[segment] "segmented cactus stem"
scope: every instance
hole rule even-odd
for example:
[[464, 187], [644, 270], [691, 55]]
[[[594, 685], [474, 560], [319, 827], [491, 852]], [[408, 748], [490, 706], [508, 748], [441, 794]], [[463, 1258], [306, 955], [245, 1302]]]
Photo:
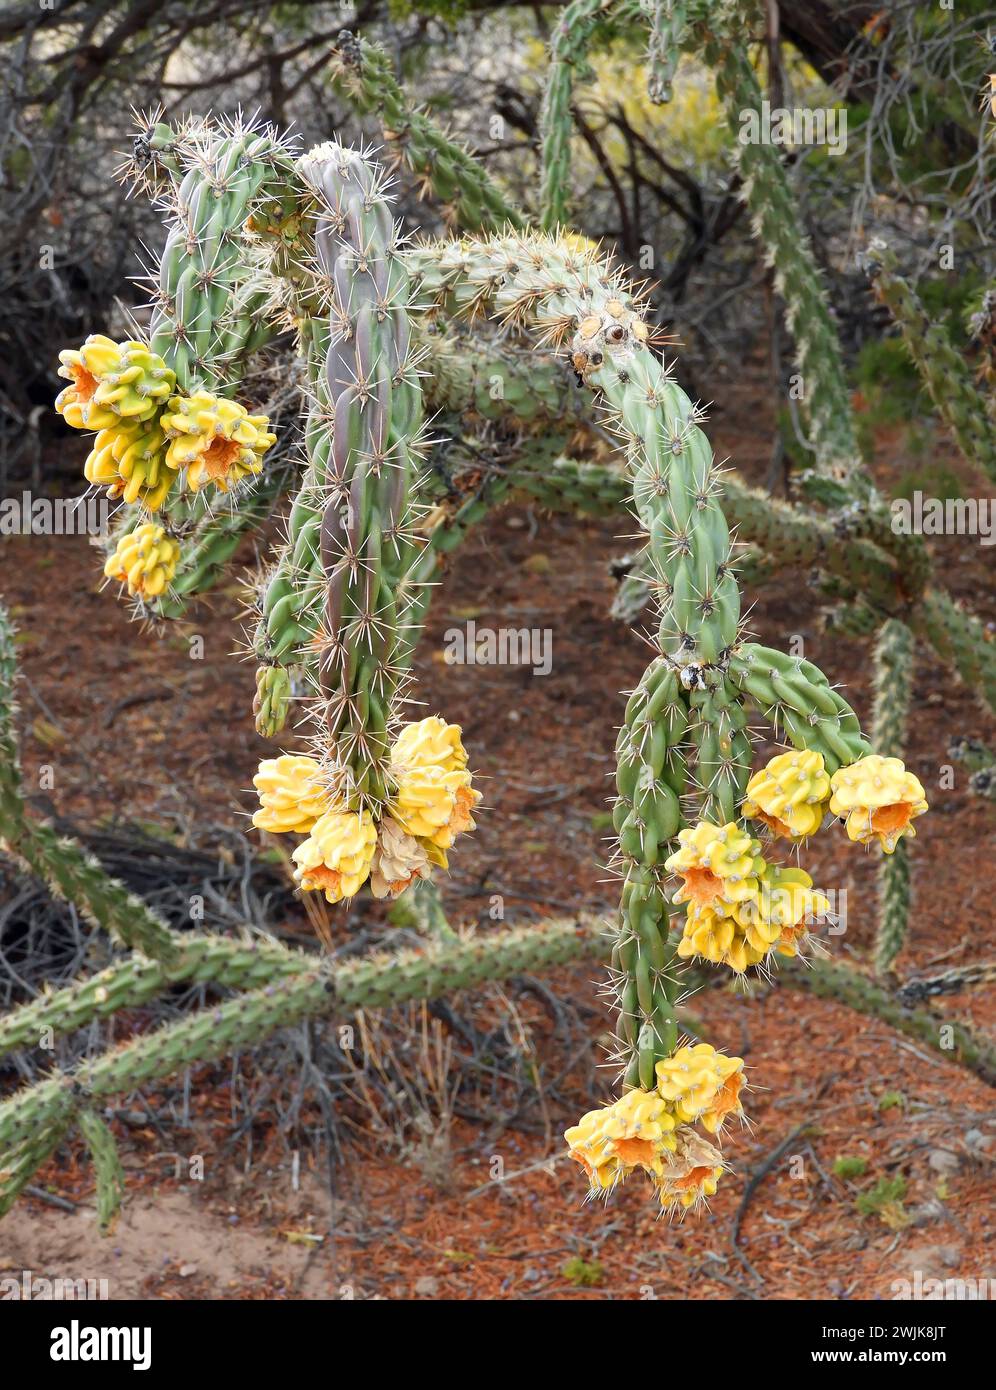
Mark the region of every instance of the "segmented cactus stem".
[[358, 111], [376, 113], [382, 124], [388, 152], [416, 175], [451, 212], [454, 223], [465, 231], [497, 230], [505, 226], [522, 228], [528, 219], [499, 188], [482, 164], [438, 127], [429, 117], [411, 105], [396, 78], [389, 57], [380, 46], [357, 38], [347, 31], [339, 35], [331, 71], [336, 85]]
[[572, 0], [558, 19], [550, 43], [550, 58], [540, 117], [542, 168], [540, 225], [544, 231], [553, 231], [569, 222], [571, 194], [571, 142], [573, 123], [571, 109], [575, 81], [590, 75], [585, 59], [591, 33], [606, 14], [604, 0]]
[[299, 194], [292, 152], [271, 128], [235, 123], [231, 128], [206, 126], [204, 137], [189, 155], [181, 156], [182, 177], [160, 194], [160, 205], [171, 217], [154, 296], [149, 345], [175, 373], [179, 388], [188, 393], [200, 387], [224, 395], [235, 391], [249, 354], [274, 334], [274, 326], [263, 312], [268, 291], [255, 282], [245, 254], [245, 233], [254, 224], [296, 241], [300, 215]]
[[686, 38], [689, 6], [684, 0], [654, 0], [650, 23], [650, 33], [648, 47], [648, 94], [654, 103], [665, 103], [671, 100], [672, 84], [680, 55], [681, 45]]
[[910, 618], [911, 627], [926, 637], [947, 667], [952, 676], [958, 676], [968, 688], [976, 691], [991, 711], [996, 714], [996, 647], [980, 620], [955, 603], [947, 592], [935, 586], [926, 591]]
[[948, 426], [966, 460], [982, 469], [991, 481], [996, 481], [996, 422], [987, 406], [986, 398], [976, 388], [964, 357], [956, 351], [944, 326], [931, 321], [917, 294], [899, 271], [896, 255], [883, 240], [876, 238], [869, 245], [863, 259], [876, 297], [887, 306], [899, 328], [905, 345], [925, 384], [938, 413]]
[[820, 752], [830, 773], [871, 753], [871, 746], [861, 732], [857, 718], [850, 706], [829, 684], [820, 669], [801, 657], [795, 657], [755, 643], [743, 643], [731, 663], [732, 678], [754, 702], [779, 733], [783, 732], [794, 747]]
[[99, 972], [59, 990], [44, 994], [0, 1017], [0, 1057], [18, 1048], [35, 1048], [121, 1010], [141, 1007], [177, 983], [208, 984], [230, 989], [252, 989], [308, 969], [310, 962], [308, 956], [274, 942], [175, 932], [171, 934], [172, 955], [168, 963], [137, 954], [112, 963]]
[[[907, 718], [912, 694], [913, 666], [913, 636], [909, 628], [899, 620], [891, 620], [882, 625], [875, 650], [874, 679], [873, 743], [881, 756], [903, 758], [905, 751]], [[875, 946], [876, 971], [881, 974], [888, 972], [901, 951], [908, 932], [911, 906], [911, 887], [908, 840], [902, 839], [891, 855], [883, 855], [879, 867], [879, 914]]]
[[24, 1168], [39, 1152], [44, 1160], [83, 1106], [96, 1104], [112, 1096], [160, 1080], [193, 1065], [221, 1058], [234, 1050], [256, 1046], [279, 1029], [309, 1018], [344, 1018], [359, 1009], [384, 1008], [414, 1000], [429, 999], [518, 974], [549, 969], [601, 955], [608, 950], [603, 925], [593, 917], [583, 916], [478, 937], [473, 936], [393, 955], [373, 955], [340, 964], [331, 961], [280, 979], [124, 1044], [102, 1056], [82, 1062], [70, 1075], [49, 1078], [25, 1089], [0, 1104], [0, 1184], [5, 1171], [20, 1179]]
[[742, 182], [740, 190], [749, 210], [752, 226], [768, 264], [774, 271], [776, 288], [785, 305], [786, 321], [793, 339], [817, 472], [853, 495], [865, 495], [869, 488], [861, 466], [847, 376], [838, 334], [831, 316], [827, 294], [776, 146], [763, 141], [744, 141], [741, 136], [744, 112], [761, 112], [762, 95], [744, 46], [742, 32], [720, 40], [713, 33], [706, 37], [705, 56], [715, 75], [718, 90], [726, 112]]
[[914, 1008], [904, 1003], [898, 995], [853, 967], [819, 959], [807, 963], [789, 962], [777, 978], [790, 988], [808, 990], [815, 995], [840, 1003], [864, 1015], [878, 1019], [904, 1035], [928, 1046], [941, 1057], [967, 1068], [991, 1085], [996, 1085], [996, 1045], [968, 1025], [931, 1010]]
[[413, 529], [415, 516], [412, 496], [420, 464], [422, 401], [409, 317], [410, 289], [400, 250], [401, 239], [377, 166], [360, 154], [335, 144], [314, 150], [299, 166], [320, 203], [314, 239], [318, 264], [333, 290], [325, 356], [307, 429], [310, 465], [321, 499], [315, 546], [323, 575], [318, 670], [324, 723], [333, 755], [347, 777], [346, 799], [375, 811], [387, 800], [390, 725], [398, 718], [405, 672], [405, 613], [398, 603], [399, 588], [423, 546]]
[[124, 1193], [125, 1183], [124, 1173], [114, 1136], [107, 1125], [94, 1109], [86, 1105], [79, 1112], [78, 1119], [81, 1132], [86, 1142], [93, 1166], [96, 1181], [98, 1226], [103, 1234], [110, 1234], [119, 1211]]

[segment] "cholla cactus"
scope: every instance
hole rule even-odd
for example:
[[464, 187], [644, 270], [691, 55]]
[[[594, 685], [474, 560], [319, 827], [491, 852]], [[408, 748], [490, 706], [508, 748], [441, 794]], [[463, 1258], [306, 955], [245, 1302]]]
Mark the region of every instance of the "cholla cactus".
[[[568, 351], [576, 373], [601, 399], [625, 445], [635, 512], [645, 531], [660, 604], [658, 651], [629, 702], [618, 744], [616, 825], [623, 887], [612, 977], [618, 1012], [619, 1054], [627, 1093], [643, 1097], [633, 1114], [610, 1107], [603, 1123], [589, 1115], [569, 1137], [599, 1194], [637, 1167], [649, 1172], [667, 1206], [672, 1195], [664, 1158], [674, 1140], [655, 1092], [657, 1069], [678, 1050], [679, 957], [667, 939], [672, 906], [688, 903], [688, 921], [727, 941], [720, 958], [740, 972], [767, 959], [773, 949], [796, 954], [809, 924], [830, 908], [804, 873], [770, 864], [736, 822], [747, 791], [751, 752], [744, 702], [749, 697], [806, 757], [817, 802], [827, 808], [835, 779], [856, 766], [855, 777], [840, 784], [858, 814], [873, 822], [879, 802], [875, 772], [865, 772], [871, 754], [853, 713], [813, 664], [744, 642], [740, 627], [740, 597], [712, 457], [697, 411], [650, 350], [648, 327], [618, 274], [595, 254], [556, 238], [506, 237], [421, 248], [408, 257], [420, 287], [443, 314], [487, 311]], [[684, 891], [668, 894], [667, 870], [682, 872]], [[769, 768], [766, 780], [777, 782], [782, 766]], [[676, 836], [685, 848], [667, 857]], [[730, 950], [738, 932], [745, 948]]]
[[[905, 662], [910, 631], [924, 632], [964, 677], [996, 703], [996, 659], [977, 623], [885, 545], [863, 482], [857, 516], [812, 516], [720, 478], [698, 409], [659, 360], [646, 313], [617, 269], [580, 236], [535, 234], [475, 162], [408, 105], [381, 53], [343, 39], [336, 69], [341, 86], [388, 122], [398, 152], [475, 235], [411, 248], [395, 221], [387, 182], [370, 155], [329, 142], [302, 156], [272, 131], [203, 121], [173, 132], [151, 121], [131, 167], [170, 215], [166, 249], [156, 273], [151, 341], [94, 339], [64, 357], [70, 384], [59, 405], [72, 426], [97, 431], [86, 477], [123, 504], [108, 568], [144, 613], [166, 618], [217, 576], [242, 534], [281, 493], [292, 493], [283, 545], [257, 587], [252, 635], [257, 729], [275, 739], [293, 722], [301, 739], [259, 765], [257, 831], [292, 837], [297, 884], [336, 903], [363, 891], [390, 898], [423, 884], [473, 828], [479, 798], [458, 726], [438, 716], [405, 721], [412, 652], [440, 560], [498, 499], [521, 491], [550, 507], [605, 513], [629, 507], [645, 535], [638, 580], [659, 611], [652, 656], [625, 709], [617, 743], [615, 826], [621, 895], [609, 949], [590, 920], [467, 939], [441, 930], [431, 951], [336, 965], [275, 946], [178, 936], [23, 810], [9, 712], [0, 737], [12, 754], [0, 790], [3, 834], [28, 863], [140, 955], [116, 963], [98, 980], [44, 997], [0, 1024], [0, 1050], [25, 1044], [39, 1025], [66, 1031], [185, 980], [211, 980], [242, 992], [223, 1004], [50, 1079], [0, 1105], [0, 1213], [73, 1123], [81, 1126], [95, 1160], [102, 1222], [113, 1220], [121, 1172], [93, 1101], [257, 1040], [289, 1022], [434, 995], [520, 970], [609, 955], [621, 1093], [567, 1131], [568, 1148], [599, 1195], [640, 1168], [669, 1215], [697, 1208], [714, 1193], [726, 1167], [720, 1139], [746, 1112], [743, 1060], [680, 1036], [685, 962], [708, 962], [742, 982], [800, 954], [832, 906], [804, 869], [784, 860], [841, 815], [850, 841], [881, 857], [891, 924], [878, 964], [894, 957], [903, 918], [901, 867], [927, 798], [898, 758], [902, 710], [879, 694], [874, 748], [848, 705], [814, 664], [746, 640], [731, 520], [754, 547], [755, 572], [815, 563], [844, 602], [888, 618], [879, 661]], [[748, 159], [747, 192], [759, 231], [785, 272], [785, 293], [812, 383], [810, 426], [826, 473], [851, 487], [853, 429], [832, 321], [805, 245], [783, 258], [765, 212], [788, 198], [780, 167]], [[542, 225], [554, 230], [566, 217], [571, 76], [606, 6], [575, 0], [555, 36], [556, 63], [544, 107], [545, 174]], [[298, 334], [306, 458], [272, 476], [281, 433], [245, 391], [252, 350], [288, 327]], [[728, 102], [752, 96], [750, 65], [712, 6], [660, 2], [655, 21], [655, 69], [663, 90], [682, 44], [712, 52]], [[465, 490], [426, 476], [425, 402], [461, 435], [480, 421], [507, 446], [503, 469]], [[893, 1022], [896, 1011], [877, 985], [819, 964], [811, 981]], [[623, 443], [611, 462], [573, 459], [570, 442], [594, 425], [598, 410]], [[761, 768], [753, 768], [752, 708], [787, 745]], [[992, 1058], [963, 1029], [957, 1046], [981, 1070]], [[930, 1040], [926, 1022], [902, 1016], [896, 1025]], [[478, 324], [487, 315], [508, 331], [499, 343]], [[0, 677], [13, 671], [0, 622]]]

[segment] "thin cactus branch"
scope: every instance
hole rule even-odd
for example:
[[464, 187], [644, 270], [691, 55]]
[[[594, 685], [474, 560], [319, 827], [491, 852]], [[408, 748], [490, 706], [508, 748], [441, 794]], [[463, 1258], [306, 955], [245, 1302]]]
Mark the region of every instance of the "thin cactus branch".
[[920, 602], [910, 616], [910, 624], [917, 633], [926, 637], [953, 676], [958, 676], [966, 686], [976, 692], [992, 712], [996, 714], [996, 644], [980, 620], [956, 603], [948, 593], [935, 586], [925, 592]]
[[395, 159], [420, 177], [421, 182], [444, 204], [456, 226], [467, 231], [498, 230], [506, 226], [524, 228], [528, 219], [502, 192], [479, 161], [444, 133], [427, 115], [412, 106], [397, 81], [389, 57], [381, 47], [344, 32], [339, 38], [331, 71], [336, 86], [359, 112], [376, 114], [381, 122], [389, 151]]
[[874, 293], [880, 302], [886, 305], [900, 329], [903, 341], [943, 421], [948, 425], [964, 457], [996, 483], [996, 421], [988, 408], [986, 399], [975, 386], [964, 357], [956, 351], [944, 326], [932, 322], [916, 293], [899, 271], [896, 255], [882, 238], [874, 238], [868, 245], [864, 259]]
[[651, 16], [648, 50], [648, 94], [654, 103], [665, 103], [670, 101], [672, 93], [671, 86], [677, 66], [682, 45], [686, 41], [689, 5], [683, 0], [654, 0]]
[[172, 932], [169, 964], [137, 953], [110, 964], [103, 970], [60, 990], [43, 994], [0, 1018], [0, 1057], [18, 1048], [48, 1047], [53, 1040], [124, 1009], [139, 1008], [178, 983], [209, 984], [228, 989], [253, 989], [285, 976], [300, 974], [312, 964], [307, 954], [291, 950], [275, 942], [252, 939], [240, 940], [216, 935]]
[[744, 47], [742, 33], [721, 39], [709, 34], [703, 51], [713, 70], [726, 113], [741, 177], [741, 193], [749, 208], [753, 229], [769, 266], [774, 270], [776, 289], [784, 301], [787, 323], [794, 342], [803, 395], [803, 407], [809, 423], [816, 470], [849, 493], [866, 488], [861, 467], [853, 413], [838, 332], [832, 320], [827, 295], [777, 148], [763, 141], [742, 140], [744, 113], [761, 111], [762, 94]]
[[81, 1062], [72, 1073], [46, 1079], [0, 1103], [0, 1173], [10, 1165], [21, 1145], [44, 1146], [57, 1126], [61, 1135], [83, 1106], [158, 1081], [186, 1067], [220, 1058], [234, 1050], [254, 1046], [279, 1029], [309, 1018], [343, 1018], [360, 1009], [376, 1009], [452, 993], [457, 990], [598, 956], [606, 951], [605, 926], [589, 915], [481, 936], [472, 936], [394, 955], [374, 955], [340, 964], [330, 960], [281, 978], [125, 1044], [98, 1058]]
[[996, 1045], [968, 1025], [929, 1010], [913, 1008], [888, 988], [853, 967], [821, 960], [801, 965], [792, 962], [779, 977], [790, 988], [807, 990], [819, 997], [831, 999], [867, 1016], [876, 1018], [904, 1035], [926, 1045], [941, 1056], [974, 1072], [990, 1085], [996, 1085]]
[[[890, 620], [881, 627], [875, 653], [874, 680], [873, 742], [882, 756], [902, 758], [905, 752], [907, 717], [912, 694], [914, 640], [910, 629], [899, 620]], [[876, 971], [882, 976], [889, 971], [903, 947], [909, 927], [911, 896], [909, 850], [907, 841], [901, 840], [892, 855], [884, 856], [879, 867], [879, 912], [875, 948]]]

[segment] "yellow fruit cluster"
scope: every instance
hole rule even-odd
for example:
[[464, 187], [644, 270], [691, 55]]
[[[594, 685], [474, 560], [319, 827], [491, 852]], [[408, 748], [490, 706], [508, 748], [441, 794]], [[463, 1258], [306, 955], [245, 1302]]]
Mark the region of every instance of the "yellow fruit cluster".
[[73, 428], [98, 432], [83, 469], [88, 482], [107, 490], [107, 495], [153, 512], [159, 510], [184, 470], [188, 487], [195, 492], [210, 484], [225, 493], [245, 478], [261, 471], [265, 452], [275, 440], [264, 415], [253, 416], [241, 405], [201, 389], [188, 396], [176, 392], [175, 373], [145, 345], [134, 341], [118, 343], [102, 335], [91, 335], [80, 349], [61, 352], [59, 374], [71, 382], [56, 399], [56, 408]]
[[178, 543], [169, 537], [162, 526], [149, 521], [122, 537], [104, 567], [105, 575], [126, 585], [129, 594], [145, 600], [155, 598], [162, 594], [174, 576], [180, 552]]
[[245, 477], [262, 472], [264, 454], [275, 441], [275, 435], [268, 431], [268, 419], [264, 416], [253, 416], [240, 404], [199, 389], [190, 396], [174, 395], [162, 417], [162, 427], [169, 441], [166, 458], [168, 466], [177, 471], [186, 467], [188, 485], [195, 492], [210, 484], [226, 493]]
[[665, 867], [682, 880], [673, 901], [688, 904], [683, 935], [677, 949], [680, 958], [700, 957], [718, 965], [726, 965], [739, 975], [762, 961], [772, 950], [794, 955], [809, 923], [829, 911], [829, 900], [813, 891], [812, 880], [800, 869], [782, 869], [767, 862], [760, 853], [760, 844], [733, 821], [721, 827], [705, 821], [679, 831], [679, 849], [665, 861]]
[[149, 513], [159, 510], [176, 480], [176, 473], [167, 465], [165, 437], [158, 419], [129, 423], [122, 422], [99, 431], [83, 467], [86, 480], [96, 486], [105, 488], [108, 496], [113, 499], [120, 498], [129, 504], [140, 503]]
[[638, 1167], [649, 1175], [665, 1210], [682, 1213], [714, 1195], [724, 1166], [721, 1151], [694, 1131], [697, 1122], [715, 1136], [730, 1117], [743, 1115], [740, 1095], [745, 1083], [742, 1059], [725, 1056], [706, 1043], [679, 1047], [672, 1055], [656, 1064], [657, 1085], [653, 1092], [634, 1088], [609, 1105], [588, 1113], [564, 1134], [571, 1157], [583, 1168], [594, 1195], [606, 1194]]
[[55, 407], [73, 428], [99, 430], [115, 427], [122, 421], [145, 421], [154, 417], [175, 388], [175, 376], [162, 359], [138, 341], [116, 343], [103, 335], [90, 335], [80, 349], [60, 351], [59, 375], [71, 382], [57, 397]]
[[418, 879], [430, 877], [432, 865], [448, 867], [446, 853], [459, 833], [475, 828], [472, 812], [481, 795], [473, 787], [459, 728], [433, 716], [404, 727], [392, 746], [391, 764], [395, 787], [379, 826], [367, 810], [353, 811], [344, 802], [339, 788], [324, 775], [318, 759], [304, 755], [286, 755], [262, 762], [254, 780], [261, 804], [252, 821], [258, 829], [279, 833], [298, 833], [307, 836], [294, 852], [296, 876], [303, 890], [322, 890], [331, 904], [354, 895], [367, 880], [376, 897], [395, 897]]
[[[673, 902], [687, 905], [683, 934], [676, 951], [681, 959], [696, 957], [731, 968], [737, 975], [761, 963], [773, 952], [790, 956], [797, 954], [811, 924], [830, 913], [830, 900], [813, 889], [812, 879], [804, 870], [770, 864], [760, 852], [760, 843], [734, 822], [720, 827], [705, 821], [679, 831], [679, 849], [665, 861], [665, 867], [681, 880]], [[749, 780], [742, 809], [745, 818], [762, 822], [775, 835], [800, 843], [821, 828], [827, 813], [843, 817], [849, 839], [863, 843], [878, 842], [885, 853], [892, 853], [902, 835], [916, 835], [911, 821], [928, 809], [922, 785], [899, 759], [870, 754], [828, 776], [821, 753], [808, 750], [779, 754]]]

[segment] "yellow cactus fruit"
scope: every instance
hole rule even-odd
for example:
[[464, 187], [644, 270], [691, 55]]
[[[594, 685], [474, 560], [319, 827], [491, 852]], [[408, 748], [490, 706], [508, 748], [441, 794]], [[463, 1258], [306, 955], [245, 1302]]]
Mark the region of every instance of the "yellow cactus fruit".
[[773, 758], [765, 767], [753, 775], [748, 782], [742, 812], [745, 817], [761, 821], [777, 835], [795, 840], [802, 840], [818, 831], [825, 816], [830, 795], [830, 776], [826, 773], [822, 753], [807, 750], [786, 752]]
[[275, 435], [267, 431], [268, 419], [264, 416], [251, 416], [241, 404], [200, 389], [188, 397], [176, 395], [170, 400], [162, 418], [162, 424], [169, 440], [166, 463], [173, 469], [187, 468], [187, 484], [195, 492], [210, 484], [226, 493], [245, 477], [262, 472], [264, 452], [275, 442]]
[[748, 946], [765, 953], [774, 948], [782, 955], [795, 955], [810, 926], [830, 914], [831, 902], [825, 895], [814, 890], [811, 877], [800, 868], [786, 868], [768, 865], [761, 880], [761, 890], [758, 899], [737, 906], [733, 911], [738, 923], [744, 928]]
[[731, 905], [757, 896], [759, 874], [763, 871], [764, 863], [759, 854], [760, 844], [732, 821], [721, 827], [704, 821], [679, 831], [679, 849], [665, 861], [665, 868], [682, 879], [682, 885], [674, 896], [674, 903], [689, 903], [689, 915], [693, 916], [707, 909], [724, 914]]
[[118, 421], [113, 425], [98, 432], [84, 464], [84, 474], [87, 481], [95, 486], [105, 488], [109, 497], [115, 500], [124, 491], [124, 484], [117, 467], [117, 456], [141, 437], [144, 428], [142, 422], [125, 423]]
[[677, 947], [677, 954], [682, 960], [698, 957], [717, 965], [726, 965], [738, 974], [742, 974], [751, 966], [760, 963], [765, 952], [756, 949], [748, 942], [746, 929], [733, 917], [703, 907], [698, 913], [687, 915], [682, 937]]
[[308, 833], [331, 806], [331, 796], [317, 759], [306, 755], [282, 755], [261, 762], [253, 781], [259, 796], [260, 809], [253, 814], [252, 823], [256, 828], [274, 833]]
[[113, 554], [108, 558], [104, 568], [105, 575], [127, 585], [128, 593], [144, 600], [152, 599], [162, 594], [174, 576], [180, 555], [179, 543], [166, 536], [163, 526], [150, 522], [139, 526], [119, 539]]
[[417, 879], [430, 877], [431, 867], [425, 846], [404, 831], [387, 815], [378, 827], [377, 844], [371, 867], [370, 878], [371, 891], [376, 898], [396, 897], [403, 892]]
[[673, 1132], [677, 1123], [657, 1091], [633, 1089], [608, 1106], [586, 1113], [577, 1124], [564, 1133], [570, 1157], [581, 1165], [595, 1194], [606, 1193], [638, 1166], [659, 1179], [663, 1173], [665, 1156], [675, 1147]]
[[850, 840], [866, 844], [877, 840], [885, 853], [892, 854], [903, 835], [916, 836], [912, 821], [929, 808], [921, 782], [907, 770], [899, 758], [869, 754], [854, 763], [838, 770], [831, 779], [830, 813], [845, 818], [846, 830]]
[[683, 1126], [676, 1134], [675, 1150], [666, 1160], [663, 1174], [658, 1186], [660, 1200], [665, 1211], [681, 1215], [703, 1203], [715, 1194], [725, 1166], [720, 1151], [689, 1128]]
[[56, 399], [56, 408], [72, 427], [99, 430], [110, 427], [119, 420], [148, 420], [154, 417], [175, 388], [175, 376], [162, 359], [145, 345], [131, 340], [119, 343], [99, 334], [89, 336], [80, 349], [61, 351], [59, 374], [71, 382]]
[[332, 904], [355, 895], [369, 876], [377, 841], [377, 831], [369, 811], [356, 812], [328, 810], [315, 823], [308, 838], [294, 850], [295, 877], [304, 891], [323, 891], [327, 901]]
[[432, 765], [397, 769], [397, 791], [389, 807], [390, 814], [409, 835], [429, 841], [441, 850], [449, 850], [458, 834], [476, 828], [472, 812], [482, 795], [471, 786], [471, 774], [465, 771], [448, 771]]
[[448, 724], [436, 715], [404, 726], [392, 748], [392, 763], [400, 768], [435, 766], [446, 772], [461, 772], [466, 769], [468, 757], [461, 740], [461, 726]]
[[60, 353], [59, 375], [70, 380], [71, 384], [63, 389], [57, 396], [54, 404], [57, 411], [72, 428], [100, 430], [116, 425], [120, 418], [115, 411], [96, 402], [95, 396], [99, 383], [86, 368], [78, 351], [65, 350]]
[[150, 511], [159, 510], [178, 476], [166, 463], [166, 440], [158, 420], [119, 422], [98, 433], [84, 467], [84, 475], [91, 484], [105, 488], [112, 499], [120, 497], [129, 504], [139, 503]]
[[682, 1046], [670, 1057], [656, 1063], [657, 1087], [660, 1096], [670, 1105], [677, 1120], [684, 1125], [699, 1122], [711, 1133], [717, 1133], [729, 1116], [743, 1114], [739, 1096], [745, 1082], [743, 1058], [725, 1056], [707, 1043]]

